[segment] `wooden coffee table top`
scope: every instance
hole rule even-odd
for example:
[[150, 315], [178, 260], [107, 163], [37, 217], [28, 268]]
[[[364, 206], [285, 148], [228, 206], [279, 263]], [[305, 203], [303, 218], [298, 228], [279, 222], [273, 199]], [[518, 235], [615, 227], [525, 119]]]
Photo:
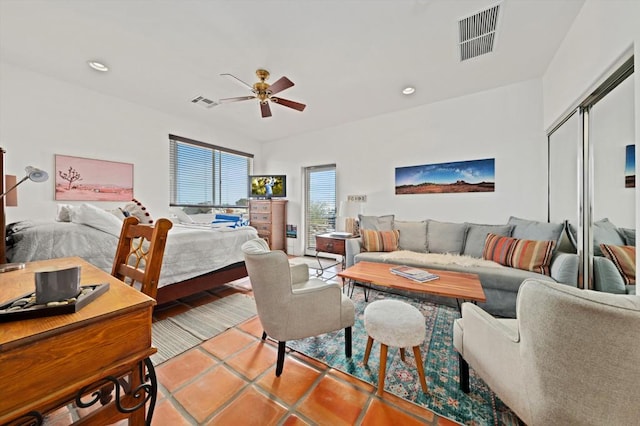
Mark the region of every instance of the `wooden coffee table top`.
[[421, 283], [397, 275], [390, 272], [391, 268], [399, 265], [371, 262], [360, 262], [338, 273], [340, 277], [391, 288], [427, 293], [436, 295], [480, 302], [485, 302], [486, 298], [477, 274], [440, 270], [429, 268], [428, 271], [438, 275], [439, 279]]

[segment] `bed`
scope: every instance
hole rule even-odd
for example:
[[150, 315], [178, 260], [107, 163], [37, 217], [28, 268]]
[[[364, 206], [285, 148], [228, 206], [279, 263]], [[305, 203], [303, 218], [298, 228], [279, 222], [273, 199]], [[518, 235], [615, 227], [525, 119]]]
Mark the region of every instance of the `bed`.
[[[246, 241], [257, 237], [257, 230], [248, 226], [236, 228], [222, 227], [217, 228], [175, 225], [169, 232], [163, 259], [163, 264], [158, 289], [157, 303], [160, 304], [218, 286], [247, 275], [240, 246]], [[52, 221], [23, 221], [7, 225], [7, 241], [6, 254], [8, 262], [25, 262], [71, 256], [79, 256], [110, 274], [118, 240], [118, 236], [87, 224]]]

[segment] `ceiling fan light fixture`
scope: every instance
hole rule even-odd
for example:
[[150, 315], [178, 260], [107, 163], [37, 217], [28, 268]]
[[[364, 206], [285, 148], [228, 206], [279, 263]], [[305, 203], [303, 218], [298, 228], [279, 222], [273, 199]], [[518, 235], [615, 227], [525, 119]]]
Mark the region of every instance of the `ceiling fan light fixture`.
[[92, 60], [87, 62], [90, 67], [95, 70], [101, 72], [105, 72], [109, 71], [109, 67], [103, 63], [98, 61]]
[[405, 95], [409, 95], [414, 94], [416, 90], [415, 87], [410, 86], [406, 86], [402, 91], [403, 94]]

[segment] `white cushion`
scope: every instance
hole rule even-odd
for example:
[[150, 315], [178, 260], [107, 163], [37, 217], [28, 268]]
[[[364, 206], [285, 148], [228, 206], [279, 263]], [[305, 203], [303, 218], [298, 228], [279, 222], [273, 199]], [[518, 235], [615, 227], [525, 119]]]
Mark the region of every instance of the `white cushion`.
[[395, 300], [379, 300], [371, 303], [365, 308], [364, 315], [364, 322], [367, 333], [374, 340], [389, 346], [404, 348], [411, 348], [422, 344], [424, 340], [426, 331], [425, 319], [421, 312], [413, 306], [401, 301]]

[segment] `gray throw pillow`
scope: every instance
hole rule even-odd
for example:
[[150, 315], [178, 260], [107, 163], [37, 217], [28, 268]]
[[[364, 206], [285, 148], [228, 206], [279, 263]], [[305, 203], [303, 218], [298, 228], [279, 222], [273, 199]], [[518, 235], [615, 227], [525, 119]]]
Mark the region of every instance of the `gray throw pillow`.
[[636, 246], [636, 231], [635, 229], [625, 228], [619, 228], [624, 237], [626, 245], [629, 246]]
[[433, 220], [429, 220], [427, 227], [427, 246], [428, 252], [435, 253], [441, 253], [460, 254], [462, 250], [467, 228], [466, 223], [456, 223], [440, 222]]
[[360, 229], [366, 229], [382, 231], [389, 231], [393, 230], [394, 219], [394, 215], [376, 216], [370, 216], [358, 215], [359, 221], [359, 225]]
[[616, 226], [606, 218], [594, 222], [592, 230], [594, 243], [593, 245], [594, 255], [598, 256], [602, 256], [603, 254], [600, 248], [600, 244], [616, 245], [619, 246], [625, 245], [625, 239]]
[[513, 238], [529, 240], [549, 241], [550, 240], [555, 242], [557, 247], [565, 225], [564, 223], [551, 223], [525, 219], [515, 217], [511, 216], [507, 223], [514, 226], [512, 233]]
[[394, 220], [394, 228], [400, 232], [399, 241], [399, 250], [408, 250], [416, 252], [425, 253], [427, 250], [427, 221], [404, 221]]
[[481, 258], [483, 253], [487, 235], [490, 233], [502, 236], [510, 237], [511, 236], [514, 225], [492, 225], [467, 223], [467, 230], [466, 237], [462, 254], [474, 257]]

